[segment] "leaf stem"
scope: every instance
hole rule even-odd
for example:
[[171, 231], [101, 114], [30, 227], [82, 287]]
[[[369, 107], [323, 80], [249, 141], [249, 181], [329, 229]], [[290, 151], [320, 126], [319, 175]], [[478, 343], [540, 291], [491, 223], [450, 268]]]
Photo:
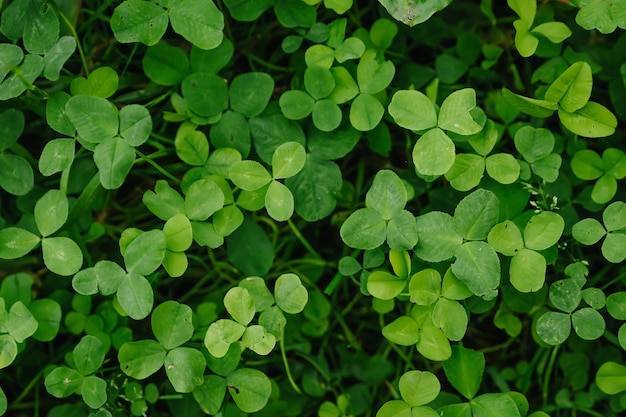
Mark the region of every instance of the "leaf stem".
[[284, 341], [285, 337], [283, 328], [280, 341], [280, 345], [281, 355], [285, 368], [288, 379], [292, 387], [296, 393], [301, 394], [303, 393], [293, 378], [288, 361], [285, 348]]
[[542, 395], [543, 403], [546, 404], [548, 403], [548, 387], [550, 379], [554, 365], [560, 345], [556, 345], [552, 350], [549, 360], [548, 364], [546, 366], [546, 372], [544, 376], [542, 391]]
[[141, 158], [142, 159], [152, 166], [163, 175], [173, 181], [177, 184], [180, 184], [180, 179], [179, 179], [160, 166], [160, 165], [155, 162], [150, 158], [137, 149], [135, 149], [135, 151]]
[[70, 31], [76, 42], [77, 49], [81, 58], [82, 65], [86, 76], [90, 75], [86, 59], [80, 40], [74, 27], [72, 24], [62, 11], [55, 3], [54, 1], [48, 0], [47, 3], [57, 14], [64, 22], [67, 26]]
[[311, 246], [307, 240], [301, 233], [294, 223], [293, 223], [291, 219], [287, 219], [288, 224], [292, 231], [296, 237], [312, 256], [316, 257], [314, 258], [322, 259], [322, 258], [316, 250]]

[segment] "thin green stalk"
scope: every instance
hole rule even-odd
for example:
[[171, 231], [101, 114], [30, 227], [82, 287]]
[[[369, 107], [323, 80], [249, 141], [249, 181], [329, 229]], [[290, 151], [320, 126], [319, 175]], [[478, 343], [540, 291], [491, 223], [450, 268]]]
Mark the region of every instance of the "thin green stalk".
[[549, 360], [548, 364], [546, 366], [546, 371], [544, 377], [543, 385], [542, 390], [542, 395], [543, 403], [546, 404], [548, 403], [548, 392], [549, 384], [559, 348], [559, 344], [552, 349]]
[[65, 15], [56, 4], [54, 1], [48, 0], [47, 3], [57, 14], [64, 22], [67, 26], [70, 31], [76, 42], [77, 49], [81, 58], [82, 65], [86, 76], [89, 76], [89, 71], [86, 58], [80, 40], [74, 27], [67, 17]]
[[314, 258], [322, 259], [322, 258], [319, 254], [309, 243], [292, 221], [293, 220], [289, 219], [287, 221], [289, 226], [296, 237], [312, 256], [316, 257]]
[[284, 329], [283, 329], [280, 341], [280, 345], [281, 355], [285, 368], [288, 379], [292, 387], [296, 393], [301, 394], [303, 393], [295, 381], [292, 375], [286, 354], [284, 342], [285, 337], [284, 336]]
[[141, 159], [145, 161], [152, 166], [163, 175], [178, 184], [180, 183], [180, 179], [179, 179], [170, 173], [155, 162], [152, 159], [141, 152], [139, 150], [135, 149], [136, 153], [141, 157]]

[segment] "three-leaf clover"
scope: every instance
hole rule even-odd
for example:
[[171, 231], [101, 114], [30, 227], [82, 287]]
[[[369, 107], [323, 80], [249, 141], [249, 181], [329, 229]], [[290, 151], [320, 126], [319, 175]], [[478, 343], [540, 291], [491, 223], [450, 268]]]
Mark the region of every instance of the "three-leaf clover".
[[278, 221], [286, 221], [292, 216], [294, 209], [294, 198], [290, 190], [278, 180], [292, 177], [302, 170], [306, 161], [306, 152], [303, 146], [296, 142], [288, 142], [277, 147], [272, 156], [272, 171], [271, 175], [259, 162], [251, 160], [245, 160], [234, 163], [230, 168], [229, 173], [231, 181], [237, 186], [246, 191], [258, 191], [264, 196], [264, 204], [270, 217]]
[[47, 375], [44, 381], [47, 391], [56, 398], [65, 398], [74, 393], [79, 393], [82, 397], [85, 404], [94, 409], [101, 407], [107, 400], [107, 382], [101, 378], [93, 374], [101, 367], [104, 361], [106, 352], [101, 342], [97, 337], [86, 335], [80, 341], [74, 348], [70, 357], [71, 363], [71, 367], [63, 366], [57, 366]]
[[626, 202], [617, 201], [607, 206], [602, 215], [603, 224], [593, 218], [584, 219], [573, 225], [572, 234], [576, 240], [584, 245], [592, 245], [596, 243], [605, 236], [601, 249], [603, 256], [610, 262], [615, 263], [619, 263], [626, 259]]
[[557, 243], [563, 233], [565, 222], [561, 216], [553, 212], [543, 211], [530, 219], [523, 229], [523, 233], [513, 221], [507, 220], [496, 225], [489, 231], [488, 240], [489, 245], [503, 255], [512, 257], [509, 268], [510, 281], [514, 288], [521, 292], [531, 292], [538, 291], [544, 285], [547, 265], [546, 258], [539, 252], [549, 248]]
[[340, 234], [343, 241], [350, 247], [361, 249], [373, 249], [379, 247], [386, 241], [391, 249], [402, 250], [412, 249], [418, 241], [418, 237], [414, 216], [404, 208], [408, 200], [408, 195], [406, 187], [403, 182], [392, 170], [380, 170], [375, 176], [371, 186], [366, 195], [365, 203], [366, 207], [357, 210], [348, 217], [341, 227]]
[[519, 110], [534, 117], [546, 118], [550, 116], [557, 110], [560, 121], [571, 132], [578, 135], [591, 138], [605, 137], [613, 134], [617, 125], [617, 120], [614, 114], [601, 104], [589, 100], [591, 95], [593, 78], [590, 65], [582, 60], [574, 63], [561, 74], [548, 88], [545, 92], [544, 99], [530, 98], [518, 95], [505, 88], [502, 91], [504, 97], [515, 107]]
[[601, 158], [595, 151], [588, 149], [578, 150], [571, 161], [571, 167], [573, 172], [578, 178], [589, 181], [592, 180], [597, 180], [594, 184], [591, 193], [591, 197], [593, 201], [599, 204], [603, 204], [608, 202], [614, 197], [617, 192], [617, 181], [626, 177], [626, 155], [620, 149], [612, 148], [608, 148], [603, 151]]
[[389, 105], [389, 112], [399, 126], [422, 134], [415, 144], [412, 151], [413, 161], [416, 171], [419, 175], [432, 178], [443, 175], [451, 169], [455, 161], [455, 146], [453, 141], [444, 131], [465, 136], [477, 134], [482, 130], [485, 120], [479, 123], [484, 114], [476, 105], [476, 93], [471, 87], [452, 92], [442, 103], [438, 113], [432, 101], [424, 94], [415, 90], [400, 90], [395, 93]]

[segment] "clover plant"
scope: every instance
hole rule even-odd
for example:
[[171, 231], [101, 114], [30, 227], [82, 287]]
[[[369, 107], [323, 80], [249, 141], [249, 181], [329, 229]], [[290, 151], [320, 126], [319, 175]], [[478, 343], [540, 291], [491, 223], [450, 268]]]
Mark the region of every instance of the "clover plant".
[[619, 416], [626, 412], [626, 228], [624, 124], [626, 117], [626, 0], [478, 0], [116, 0], [0, 0], [0, 415], [66, 417], [167, 416], [474, 417]]

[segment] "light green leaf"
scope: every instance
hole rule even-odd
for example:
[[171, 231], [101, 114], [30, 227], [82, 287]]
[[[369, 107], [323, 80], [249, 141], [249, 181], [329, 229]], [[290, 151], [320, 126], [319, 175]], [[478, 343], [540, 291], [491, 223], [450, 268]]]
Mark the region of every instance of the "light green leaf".
[[386, 238], [386, 222], [376, 210], [369, 208], [362, 208], [352, 213], [341, 226], [340, 231], [341, 237], [345, 244], [350, 247], [362, 249], [374, 249], [383, 244]]
[[157, 372], [163, 365], [166, 354], [165, 348], [155, 341], [149, 339], [145, 340], [124, 343], [119, 350], [118, 354], [118, 358], [121, 370], [127, 375], [133, 378], [140, 380], [147, 378]]
[[249, 118], [261, 114], [267, 105], [271, 97], [274, 90], [274, 80], [270, 75], [264, 72], [251, 72], [238, 75], [232, 80], [229, 90], [230, 106], [233, 110]]
[[87, 78], [81, 77], [77, 77], [73, 79], [70, 85], [70, 90], [73, 96], [77, 96], [81, 95], [98, 97], [106, 99], [112, 96], [117, 91], [119, 84], [119, 77], [115, 70], [107, 66], [99, 67], [92, 71]]
[[78, 245], [72, 239], [65, 237], [49, 237], [42, 239], [42, 252], [44, 263], [49, 270], [59, 275], [66, 276], [73, 275], [79, 271], [83, 262], [83, 255]]
[[51, 81], [56, 81], [60, 78], [60, 73], [67, 60], [69, 59], [76, 49], [76, 41], [74, 37], [70, 36], [63, 36], [45, 53], [44, 60], [44, 77]]
[[157, 180], [154, 191], [148, 190], [144, 193], [142, 200], [149, 210], [159, 218], [165, 221], [179, 213], [185, 213], [185, 206], [184, 201], [180, 194], [171, 187], [166, 181], [161, 179], [162, 180]]
[[419, 339], [419, 328], [415, 320], [409, 316], [401, 316], [383, 327], [382, 333], [385, 338], [391, 342], [403, 346], [410, 346], [416, 344]]
[[505, 220], [505, 221], [494, 226], [489, 233], [487, 238], [489, 245], [493, 247], [496, 251], [508, 256], [513, 256], [523, 248], [523, 241], [521, 232], [515, 223], [509, 220]]
[[246, 327], [232, 320], [225, 319], [221, 319], [212, 323], [207, 330], [204, 340], [204, 344], [211, 355], [217, 358], [221, 358], [225, 356], [229, 349], [230, 345], [240, 339], [245, 330]]
[[587, 218], [580, 221], [573, 225], [572, 230], [572, 234], [575, 239], [579, 242], [585, 245], [592, 245], [596, 243], [603, 237], [606, 235], [606, 231], [600, 222], [595, 219], [591, 218]]
[[415, 254], [420, 258], [429, 262], [440, 262], [452, 258], [456, 250], [463, 242], [463, 238], [456, 232], [452, 216], [442, 212], [433, 211], [416, 217], [416, 221], [419, 240], [414, 250]]
[[601, 248], [603, 256], [611, 263], [620, 263], [626, 259], [626, 234], [618, 233], [609, 233], [603, 243]]
[[604, 333], [606, 326], [603, 316], [596, 310], [592, 308], [586, 307], [575, 311], [572, 315], [572, 326], [578, 336], [585, 340], [595, 340], [600, 338]]
[[82, 382], [80, 391], [84, 402], [88, 406], [93, 409], [97, 409], [103, 406], [107, 400], [107, 382], [99, 377], [91, 375], [84, 378]]
[[377, 270], [370, 273], [367, 279], [367, 288], [369, 293], [375, 297], [384, 300], [392, 299], [399, 295], [404, 289], [407, 283], [407, 279], [399, 277], [382, 270]]
[[375, 51], [371, 50], [365, 52], [361, 58], [357, 67], [357, 80], [361, 93], [371, 94], [375, 94], [387, 88], [391, 82], [395, 74], [395, 67], [391, 61], [383, 61], [381, 64], [377, 59], [377, 55]]
[[59, 331], [62, 315], [60, 304], [49, 298], [41, 298], [31, 302], [28, 306], [28, 308], [38, 323], [37, 331], [31, 336], [38, 341], [47, 342], [53, 340]]
[[363, 93], [358, 95], [351, 105], [349, 117], [351, 123], [354, 128], [361, 131], [368, 131], [373, 129], [378, 125], [381, 120], [385, 110], [383, 106], [377, 98], [370, 94]]
[[166, 241], [165, 234], [160, 230], [152, 230], [147, 232], [143, 232], [131, 242], [123, 253], [126, 270], [131, 274], [149, 275], [157, 269], [161, 263], [165, 253], [166, 245]]
[[154, 82], [160, 85], [169, 86], [174, 86], [179, 84], [190, 72], [190, 66], [188, 57], [181, 48], [161, 42], [147, 49], [142, 59], [142, 67], [145, 74]]
[[483, 177], [485, 169], [485, 158], [474, 154], [457, 154], [455, 157], [454, 163], [450, 169], [445, 173], [445, 177], [450, 183], [453, 188], [459, 191], [467, 191], [477, 186]]
[[559, 312], [549, 311], [540, 316], [536, 324], [536, 331], [538, 336], [546, 343], [553, 346], [559, 345], [565, 342], [569, 336], [571, 331], [571, 321], [569, 315], [564, 313]]
[[376, 414], [376, 417], [412, 417], [412, 407], [403, 400], [391, 400], [384, 403], [380, 408]]
[[283, 184], [274, 180], [270, 183], [265, 196], [265, 206], [269, 215], [275, 220], [280, 221], [286, 221], [292, 216], [294, 209], [294, 200], [291, 191]]
[[207, 178], [193, 182], [186, 192], [184, 204], [186, 213], [190, 220], [195, 220], [202, 221], [206, 220], [224, 206], [224, 193], [216, 183], [212, 180]]
[[166, 248], [171, 251], [178, 252], [182, 252], [188, 249], [191, 245], [193, 240], [191, 223], [186, 215], [178, 214], [168, 220], [163, 227], [163, 232], [165, 236], [166, 244]]
[[533, 216], [527, 224], [523, 233], [525, 245], [528, 249], [539, 250], [545, 250], [552, 246], [558, 242], [563, 232], [565, 224], [564, 220], [558, 213], [543, 211], [537, 215]]
[[610, 136], [614, 133], [617, 126], [617, 120], [615, 116], [612, 112], [602, 105], [593, 101], [589, 101], [583, 107], [572, 113], [560, 108], [558, 113], [561, 121], [565, 127], [573, 133], [584, 137], [595, 138]]
[[571, 166], [572, 170], [577, 177], [584, 180], [593, 180], [601, 177], [604, 172], [604, 166], [601, 158], [595, 151], [588, 149], [584, 149], [576, 152], [571, 161]]
[[26, 230], [15, 227], [8, 227], [0, 230], [0, 258], [5, 259], [15, 259], [20, 258], [27, 254], [39, 244], [41, 240], [40, 237]]
[[23, 36], [24, 48], [32, 54], [38, 54], [42, 55], [52, 48], [57, 41], [59, 36], [59, 20], [53, 7], [41, 7], [34, 7], [25, 22]]
[[443, 9], [450, 4], [453, 0], [431, 0], [423, 2], [410, 2], [395, 0], [381, 0], [380, 2], [394, 18], [411, 27], [424, 22], [431, 18], [435, 13]]
[[16, 301], [9, 310], [6, 326], [6, 329], [11, 337], [18, 343], [22, 343], [36, 332], [38, 325], [37, 321], [25, 305], [20, 301]]
[[448, 380], [457, 391], [463, 395], [466, 399], [471, 400], [476, 394], [481, 384], [485, 368], [485, 359], [483, 353], [464, 347], [462, 342], [452, 347], [452, 357], [443, 363], [444, 372]]
[[514, 93], [504, 87], [502, 90], [503, 97], [516, 109], [534, 117], [545, 118], [550, 117], [559, 107], [557, 103], [548, 101], [525, 97]]
[[420, 305], [430, 305], [435, 303], [441, 295], [441, 287], [442, 281], [439, 272], [431, 268], [427, 268], [412, 275], [409, 285], [410, 302]]
[[69, 204], [66, 196], [61, 190], [51, 189], [40, 198], [35, 205], [34, 211], [35, 221], [40, 232], [43, 237], [49, 236], [59, 230], [65, 223], [67, 219], [69, 211]]
[[189, 110], [198, 115], [204, 117], [212, 117], [217, 115], [228, 108], [228, 87], [221, 77], [213, 73], [195, 72], [186, 77], [182, 82], [181, 87], [181, 91]]
[[223, 15], [212, 0], [170, 0], [169, 16], [173, 30], [197, 47], [204, 50], [213, 49], [219, 46], [222, 42], [223, 37], [224, 19]]
[[292, 273], [287, 273], [279, 276], [275, 283], [274, 292], [276, 303], [281, 310], [289, 314], [296, 314], [302, 311], [306, 305], [308, 300], [308, 293], [306, 289], [302, 284], [300, 278], [296, 275]]
[[100, 181], [104, 189], [112, 190], [121, 187], [130, 171], [135, 161], [135, 152], [133, 147], [124, 140], [118, 137], [114, 137], [105, 140], [96, 147], [94, 153], [94, 161], [99, 171]]
[[192, 393], [194, 398], [202, 410], [207, 414], [214, 415], [218, 413], [220, 409], [226, 393], [226, 379], [217, 375], [205, 375], [203, 384], [196, 386]]
[[122, 43], [128, 43], [139, 42], [149, 45], [154, 45], [159, 41], [166, 31], [168, 24], [168, 16], [166, 10], [154, 3], [137, 0], [126, 0], [116, 7], [110, 20], [111, 28], [117, 40]]
[[438, 328], [431, 324], [427, 324], [421, 329], [420, 338], [416, 346], [419, 353], [426, 358], [435, 361], [444, 361], [450, 358], [451, 354], [451, 346], [445, 334]]
[[144, 106], [137, 104], [130, 104], [123, 107], [119, 112], [119, 116], [120, 120], [119, 125], [120, 136], [126, 140], [131, 146], [136, 147], [141, 145], [147, 141], [152, 130], [152, 120], [149, 112]]
[[229, 314], [239, 323], [245, 326], [248, 325], [255, 315], [255, 311], [254, 300], [245, 288], [241, 287], [233, 287], [228, 291], [224, 297], [224, 305]]
[[242, 337], [242, 345], [260, 355], [267, 355], [272, 351], [276, 344], [276, 338], [273, 334], [269, 332], [261, 325], [252, 325], [247, 327]]
[[514, 140], [516, 148], [522, 155], [527, 162], [532, 163], [537, 161], [549, 155], [552, 151], [554, 149], [555, 141], [553, 134], [547, 129], [543, 128], [535, 128], [531, 126], [522, 126], [515, 134]]
[[192, 321], [192, 311], [190, 307], [172, 300], [168, 300], [156, 307], [152, 313], [151, 320], [151, 324], [152, 330], [156, 338], [165, 349], [170, 350], [175, 348], [190, 340], [193, 334], [194, 328]]
[[545, 100], [552, 102], [558, 102], [563, 110], [567, 112], [572, 113], [582, 108], [588, 102], [591, 95], [593, 81], [591, 68], [588, 63], [580, 61], [573, 64], [552, 83], [545, 94]]
[[438, 125], [440, 129], [448, 130], [461, 135], [472, 135], [482, 131], [482, 126], [477, 123], [473, 118], [470, 112], [476, 107], [476, 94], [474, 89], [470, 88], [465, 88], [456, 91], [449, 95], [442, 103], [438, 118]]
[[412, 371], [405, 372], [399, 379], [398, 383], [400, 394], [403, 400], [413, 407], [415, 407], [427, 404], [433, 401], [439, 394], [441, 386], [437, 377], [430, 372], [426, 371], [410, 370]]
[[391, 249], [398, 250], [410, 250], [414, 248], [418, 241], [418, 237], [416, 221], [412, 213], [406, 210], [402, 210], [395, 213], [393, 217], [388, 221], [386, 231], [386, 237], [387, 243]]
[[121, 281], [116, 294], [116, 298], [120, 305], [129, 316], [135, 320], [140, 320], [148, 316], [152, 310], [154, 302], [154, 294], [151, 286], [147, 279], [141, 275], [134, 273], [128, 273], [125, 278]]
[[545, 281], [546, 269], [546, 259], [539, 253], [529, 249], [521, 248], [512, 256], [509, 272], [510, 277], [510, 281], [514, 288], [523, 293], [535, 292], [541, 289]]
[[535, 26], [531, 31], [532, 33], [542, 35], [553, 43], [560, 43], [571, 36], [572, 32], [567, 25], [561, 22], [548, 22]]
[[75, 140], [71, 139], [62, 139], [54, 139], [48, 142], [43, 149], [38, 163], [39, 171], [46, 177], [65, 170], [70, 167], [74, 159], [75, 145]]
[[288, 119], [295, 120], [299, 120], [304, 118], [313, 112], [315, 101], [307, 92], [300, 90], [288, 90], [282, 94], [279, 100], [279, 104], [282, 112]]
[[75, 347], [72, 352], [75, 367], [78, 372], [85, 376], [95, 373], [103, 364], [105, 356], [105, 349], [101, 341], [97, 337], [89, 335], [85, 335]]
[[77, 95], [69, 99], [66, 104], [65, 109], [67, 117], [74, 126], [82, 139], [91, 143], [100, 143], [112, 138], [117, 134], [119, 125], [118, 113], [113, 104], [104, 98], [91, 96]]
[[468, 315], [464, 307], [457, 301], [441, 298], [435, 304], [432, 315], [432, 321], [434, 325], [441, 329], [448, 339], [452, 341], [459, 341], [464, 337], [467, 330], [469, 319]]
[[34, 174], [31, 166], [27, 160], [20, 156], [7, 153], [0, 153], [0, 187], [11, 194], [20, 196], [28, 193], [34, 187]]
[[407, 129], [417, 131], [428, 129], [437, 126], [437, 115], [433, 104], [426, 95], [416, 90], [400, 90], [394, 94], [388, 108], [390, 114], [398, 125]]
[[313, 66], [307, 67], [304, 73], [304, 85], [306, 90], [315, 100], [319, 100], [329, 96], [335, 88], [335, 80], [330, 70], [324, 67], [315, 65]]
[[436, 176], [443, 175], [453, 166], [455, 159], [455, 146], [453, 141], [439, 128], [431, 129], [419, 139], [414, 146], [412, 152], [412, 156], [416, 171], [420, 174], [430, 176]]
[[595, 381], [601, 391], [609, 395], [613, 395], [626, 390], [626, 366], [612, 361], [609, 361], [602, 364], [598, 370], [595, 377]]
[[272, 156], [272, 175], [274, 179], [282, 179], [292, 177], [302, 170], [306, 161], [306, 152], [303, 146], [297, 142], [286, 142], [277, 147]]
[[471, 400], [470, 404], [473, 416], [490, 417], [499, 417], [503, 416], [512, 417], [522, 417], [518, 408], [512, 397], [507, 394], [500, 394], [493, 393], [489, 394], [484, 394]]
[[253, 191], [261, 188], [272, 181], [272, 177], [269, 173], [259, 162], [251, 160], [244, 160], [235, 163], [231, 166], [229, 172], [230, 178], [234, 184], [244, 190]]
[[80, 388], [83, 380], [83, 376], [75, 370], [64, 366], [58, 366], [51, 371], [46, 377], [44, 381], [44, 384], [48, 393], [57, 398], [65, 398], [69, 396]]
[[203, 375], [206, 368], [206, 361], [204, 356], [199, 349], [186, 347], [178, 347], [168, 352], [164, 360], [164, 366], [166, 374], [173, 387], [176, 392], [185, 393], [192, 392], [195, 388], [203, 383], [204, 379]]
[[408, 198], [406, 188], [400, 178], [392, 170], [380, 170], [375, 175], [371, 186], [366, 195], [366, 206], [377, 211], [386, 222], [391, 219], [395, 213], [403, 209], [407, 202]]
[[341, 110], [335, 102], [329, 98], [316, 101], [312, 110], [312, 117], [315, 127], [322, 131], [331, 132], [338, 128], [341, 123], [343, 115]]
[[[520, 165], [513, 155], [506, 153], [496, 153], [498, 154], [491, 155], [486, 158], [485, 163], [487, 173], [495, 180], [502, 184], [512, 184], [519, 178], [521, 169]], [[555, 174], [558, 176], [558, 167]], [[559, 158], [559, 168], [560, 166], [560, 156]]]
[[494, 298], [497, 294], [497, 289], [500, 282], [500, 261], [495, 251], [491, 246], [484, 242], [478, 241], [467, 242], [458, 247], [454, 254], [456, 259], [452, 266], [452, 271], [458, 279], [464, 283], [474, 294], [487, 300]]
[[2, 334], [0, 337], [0, 369], [6, 368], [14, 361], [17, 356], [18, 351], [17, 344], [14, 338], [7, 334]]
[[497, 223], [499, 216], [499, 200], [493, 192], [483, 189], [479, 189], [465, 197], [459, 202], [454, 212], [454, 225], [456, 232], [466, 240], [482, 240], [486, 239], [489, 232]]
[[227, 384], [229, 392], [238, 407], [245, 413], [252, 413], [260, 410], [266, 405], [272, 390], [270, 379], [259, 370], [247, 368], [239, 368], [227, 376]]
[[335, 80], [335, 88], [328, 98], [329, 98], [338, 104], [343, 104], [354, 98], [359, 92], [358, 85], [348, 70], [342, 66], [334, 66], [330, 70]]

